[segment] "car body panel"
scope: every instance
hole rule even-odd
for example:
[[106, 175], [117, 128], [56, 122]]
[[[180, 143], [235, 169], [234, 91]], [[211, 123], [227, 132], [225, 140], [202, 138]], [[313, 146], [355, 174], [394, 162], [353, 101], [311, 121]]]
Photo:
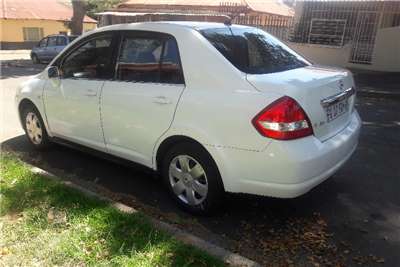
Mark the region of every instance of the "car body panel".
[[[265, 92], [274, 92], [289, 96], [295, 99], [305, 111], [309, 118], [313, 127], [314, 135], [322, 141], [326, 140], [335, 135], [348, 125], [351, 117], [351, 112], [346, 113], [332, 121], [328, 122], [326, 116], [324, 108], [321, 104], [322, 100], [342, 92], [346, 89], [353, 87], [354, 83], [349, 71], [343, 69], [314, 66], [307, 66], [309, 67], [299, 68], [282, 72], [262, 75], [247, 75], [247, 79], [251, 83], [258, 89]], [[348, 99], [350, 111], [354, 108], [354, 95]]]
[[100, 91], [104, 83], [103, 81], [79, 79], [67, 79], [51, 78], [46, 83], [43, 92], [46, 111], [46, 115], [49, 126], [49, 129], [53, 136], [61, 137], [74, 142], [92, 147], [100, 150], [105, 151], [105, 147], [100, 120], [100, 112], [99, 107]]
[[126, 158], [150, 167], [152, 166], [152, 154], [155, 143], [162, 134], [167, 131], [171, 124], [179, 98], [184, 89], [184, 85], [177, 84], [136, 83], [121, 81], [106, 81], [102, 90], [101, 107], [101, 118], [103, 126], [105, 141], [108, 151], [115, 155]]
[[230, 177], [224, 180], [225, 190], [236, 193], [245, 193], [285, 198], [289, 198], [296, 197], [305, 193], [328, 178], [344, 165], [356, 148], [361, 125], [361, 121], [356, 111], [354, 110], [350, 124], [339, 133], [325, 142], [322, 142], [313, 136], [287, 141], [273, 140], [265, 150], [260, 152], [252, 151], [241, 151], [227, 148], [223, 150], [215, 147], [208, 147], [209, 151], [217, 162], [223, 177]]
[[[27, 100], [33, 103], [42, 115], [46, 128], [48, 128], [47, 121], [45, 115], [46, 114], [43, 99], [43, 88], [46, 82], [46, 78], [44, 78], [45, 74], [40, 72], [39, 74], [32, 76], [26, 81], [22, 83], [17, 87], [16, 91], [15, 100], [16, 108], [19, 114], [19, 109], [20, 105], [23, 100]], [[22, 120], [21, 123], [22, 125]]]
[[[280, 197], [295, 197], [306, 192], [327, 178], [346, 162], [356, 147], [361, 123], [358, 115], [354, 108], [354, 95], [350, 99], [351, 111], [329, 125], [318, 125], [325, 117], [320, 100], [337, 93], [342, 89], [337, 85], [340, 80], [345, 88], [355, 85], [350, 73], [344, 70], [313, 66], [269, 74], [248, 75], [237, 69], [209, 42], [195, 29], [211, 27], [228, 27], [224, 24], [173, 22], [154, 22], [117, 25], [103, 27], [84, 34], [73, 42], [75, 44], [92, 35], [104, 32], [135, 31], [161, 32], [172, 35], [177, 41], [185, 81], [184, 85], [127, 82], [114, 80], [98, 80], [47, 78], [47, 70], [23, 85], [17, 94], [17, 103], [26, 98], [33, 99], [45, 121], [50, 136], [58, 136], [139, 163], [158, 170], [157, 154], [161, 145], [168, 138], [181, 136], [193, 139], [202, 145], [210, 154], [216, 163], [226, 191]], [[252, 125], [252, 119], [268, 105], [285, 95], [292, 97], [302, 106], [311, 119], [314, 128], [314, 135], [288, 141], [280, 141], [262, 136]], [[67, 50], [56, 56], [50, 64], [56, 66], [65, 53], [74, 48], [72, 43]], [[163, 98], [165, 103], [154, 103]], [[46, 105], [42, 104], [44, 94]]]

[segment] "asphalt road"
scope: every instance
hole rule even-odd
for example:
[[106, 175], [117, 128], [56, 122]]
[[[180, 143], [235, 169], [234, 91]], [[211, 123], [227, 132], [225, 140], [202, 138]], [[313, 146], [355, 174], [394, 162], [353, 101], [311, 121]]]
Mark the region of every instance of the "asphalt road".
[[377, 99], [359, 98], [357, 107], [363, 120], [363, 126], [358, 149], [346, 165], [331, 178], [304, 196], [288, 200], [231, 194], [227, 196], [224, 210], [212, 217], [194, 217], [178, 210], [167, 194], [157, 177], [150, 172], [141, 168], [124, 165], [66, 147], [57, 145], [44, 152], [34, 151], [23, 136], [17, 136], [21, 131], [16, 121], [16, 115], [10, 104], [16, 85], [34, 71], [27, 68], [19, 68], [9, 67], [7, 71], [3, 70], [1, 82], [2, 98], [0, 104], [3, 114], [0, 126], [2, 130], [2, 149], [18, 153], [22, 159], [54, 173], [108, 195], [127, 204], [168, 221], [205, 238], [267, 265], [292, 266], [315, 266], [316, 262], [323, 266], [383, 266], [400, 266], [400, 102], [389, 99]]

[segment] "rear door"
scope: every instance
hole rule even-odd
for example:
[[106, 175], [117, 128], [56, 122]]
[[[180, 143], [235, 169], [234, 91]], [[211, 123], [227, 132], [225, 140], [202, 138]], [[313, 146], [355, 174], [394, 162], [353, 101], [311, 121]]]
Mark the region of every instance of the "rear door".
[[116, 76], [114, 81], [106, 81], [102, 90], [101, 111], [106, 146], [109, 152], [121, 157], [129, 159], [148, 166], [151, 165], [153, 149], [158, 138], [170, 127], [178, 100], [185, 87], [180, 61], [177, 43], [174, 37], [165, 34], [152, 32], [131, 31], [121, 33], [121, 39], [120, 50], [116, 65]]
[[67, 45], [68, 41], [66, 36], [59, 36], [57, 37], [56, 46], [56, 53], [55, 55], [59, 54], [65, 47]]
[[47, 47], [45, 53], [45, 58], [46, 60], [50, 60], [54, 58], [58, 53], [57, 52], [57, 36], [52, 36], [48, 38], [48, 42]]

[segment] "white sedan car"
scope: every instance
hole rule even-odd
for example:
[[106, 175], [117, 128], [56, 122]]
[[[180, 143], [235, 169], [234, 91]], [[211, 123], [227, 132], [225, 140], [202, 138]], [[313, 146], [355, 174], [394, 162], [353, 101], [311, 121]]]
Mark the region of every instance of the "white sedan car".
[[202, 213], [213, 211], [222, 201], [224, 192], [245, 193], [284, 198], [292, 198], [305, 193], [329, 177], [347, 161], [356, 148], [361, 123], [357, 112], [354, 108], [355, 96], [354, 82], [351, 73], [345, 70], [315, 66], [270, 35], [256, 28], [215, 23], [171, 22], [158, 22], [117, 25], [103, 27], [84, 35], [73, 42], [42, 72], [20, 86], [16, 96], [17, 105], [22, 125], [31, 143], [38, 148], [46, 147], [51, 141], [68, 141], [144, 165], [159, 172], [174, 199], [188, 211]]

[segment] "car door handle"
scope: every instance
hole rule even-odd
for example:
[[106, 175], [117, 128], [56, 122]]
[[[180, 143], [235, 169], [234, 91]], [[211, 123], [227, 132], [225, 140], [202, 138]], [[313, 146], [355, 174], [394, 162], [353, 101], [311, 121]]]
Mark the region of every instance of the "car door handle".
[[85, 94], [83, 95], [90, 97], [92, 97], [97, 96], [97, 92], [94, 90], [87, 90]]
[[173, 102], [171, 100], [164, 96], [156, 96], [158, 97], [154, 97], [153, 103], [159, 104], [163, 105], [170, 104]]

